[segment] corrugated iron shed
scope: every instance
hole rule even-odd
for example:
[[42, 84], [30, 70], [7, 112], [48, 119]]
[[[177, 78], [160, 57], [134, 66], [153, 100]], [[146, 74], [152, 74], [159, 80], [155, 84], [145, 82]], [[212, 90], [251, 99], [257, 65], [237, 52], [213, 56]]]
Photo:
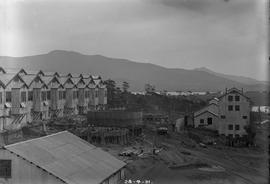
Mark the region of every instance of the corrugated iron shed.
[[67, 131], [63, 131], [58, 133], [47, 136], [18, 143], [6, 146], [4, 147], [11, 152], [16, 154], [57, 177], [69, 184], [96, 184], [100, 183], [118, 171], [126, 165], [125, 163], [112, 156], [108, 153], [93, 145], [92, 145]]

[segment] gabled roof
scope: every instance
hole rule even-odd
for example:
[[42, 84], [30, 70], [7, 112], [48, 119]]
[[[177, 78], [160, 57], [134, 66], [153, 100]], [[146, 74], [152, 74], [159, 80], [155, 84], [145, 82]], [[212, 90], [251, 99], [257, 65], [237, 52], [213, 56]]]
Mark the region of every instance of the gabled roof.
[[75, 77], [76, 78], [80, 77], [81, 74], [71, 73], [69, 73], [65, 76], [71, 77]]
[[89, 88], [95, 88], [97, 86], [92, 78], [87, 85]]
[[86, 85], [87, 85], [93, 80], [90, 78], [85, 78], [87, 79], [83, 79]]
[[38, 75], [45, 76], [55, 76], [60, 77], [59, 73], [58, 72], [54, 72], [44, 71], [40, 70], [38, 73]]
[[79, 84], [77, 83], [82, 79], [80, 77], [70, 77], [70, 78], [75, 85]]
[[16, 74], [12, 74], [6, 73], [4, 74], [0, 74], [0, 82], [2, 86], [6, 88], [12, 80], [16, 78], [16, 77], [20, 80], [26, 85], [24, 81], [23, 80], [20, 75]]
[[21, 77], [28, 87], [29, 86], [30, 86], [33, 81], [36, 77], [35, 75], [25, 75], [21, 76]]
[[91, 78], [94, 79], [101, 79], [101, 76], [97, 76], [91, 75]]
[[238, 89], [234, 87], [232, 89], [231, 87], [228, 91], [227, 89], [226, 92], [222, 95], [217, 98], [220, 99], [229, 94], [237, 93], [238, 94], [244, 97], [249, 100], [251, 99], [245, 95], [244, 95], [243, 91]]
[[58, 77], [59, 82], [63, 85], [65, 84], [68, 79], [69, 81], [69, 77], [63, 76], [59, 76], [61, 77]]
[[94, 146], [67, 131], [63, 131], [55, 134], [9, 145], [4, 147], [4, 148], [31, 163], [37, 166], [68, 184], [98, 184], [109, 178], [113, 174], [123, 168], [126, 164], [101, 149]]
[[48, 85], [54, 77], [55, 76], [41, 76], [41, 78], [44, 82], [47, 86]]
[[59, 77], [53, 76], [41, 76], [42, 81], [44, 81], [44, 82], [48, 87], [49, 85], [53, 80], [57, 81], [58, 84], [59, 82], [59, 86], [63, 88], [64, 88], [62, 84], [60, 82], [58, 78]]
[[218, 117], [218, 115], [208, 110], [204, 110], [206, 111], [203, 111], [200, 113], [194, 116], [195, 117], [197, 117], [203, 114], [208, 112], [209, 113], [217, 117]]
[[[32, 83], [36, 80], [40, 80], [42, 83], [42, 85], [38, 87], [43, 87], [44, 84], [47, 88], [47, 86], [43, 80], [42, 80], [40, 76], [36, 75], [24, 75], [22, 76], [21, 77], [28, 87], [30, 87]], [[36, 85], [35, 87], [37, 87]]]
[[3, 67], [0, 67], [0, 72], [2, 73], [6, 73], [6, 72]]
[[83, 79], [87, 79], [90, 78], [90, 74], [80, 74], [80, 78], [81, 76]]

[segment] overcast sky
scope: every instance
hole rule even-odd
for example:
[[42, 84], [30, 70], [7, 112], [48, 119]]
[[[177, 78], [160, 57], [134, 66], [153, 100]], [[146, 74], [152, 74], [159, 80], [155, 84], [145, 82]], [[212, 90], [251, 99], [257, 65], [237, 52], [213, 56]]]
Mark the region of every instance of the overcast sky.
[[191, 69], [199, 67], [206, 67], [217, 72], [247, 76], [266, 81], [267, 75], [265, 67], [267, 62], [266, 57], [266, 0], [56, 0], [0, 0], [0, 55], [19, 56], [42, 54], [56, 49], [77, 51], [86, 54], [99, 54], [111, 57], [123, 58], [141, 62], [148, 62], [172, 68], [182, 68]]

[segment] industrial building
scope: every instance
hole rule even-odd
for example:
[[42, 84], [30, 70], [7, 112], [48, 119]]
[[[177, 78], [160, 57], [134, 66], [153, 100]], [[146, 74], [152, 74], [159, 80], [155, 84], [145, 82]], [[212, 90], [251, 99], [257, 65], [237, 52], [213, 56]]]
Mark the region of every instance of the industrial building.
[[58, 133], [42, 137], [21, 142], [5, 146], [0, 149], [0, 183], [7, 184], [59, 184], [63, 183], [68, 184], [116, 184], [121, 182], [125, 177], [125, 163], [119, 160], [96, 146], [92, 145], [67, 131], [63, 131]]
[[251, 110], [250, 99], [244, 95], [243, 91], [236, 88], [226, 89], [225, 93], [222, 96], [212, 99], [207, 106], [200, 110], [194, 113], [194, 124], [195, 128], [199, 127], [203, 127], [214, 130], [218, 131], [218, 134], [228, 136], [233, 138], [242, 137], [248, 134], [244, 128], [250, 124], [250, 114]]
[[0, 131], [19, 129], [32, 121], [43, 120], [79, 114], [85, 114], [90, 110], [100, 110], [106, 108], [107, 100], [107, 90], [100, 76], [92, 76], [89, 74], [61, 74], [56, 72], [32, 71], [27, 71], [23, 69], [5, 69], [0, 67]]

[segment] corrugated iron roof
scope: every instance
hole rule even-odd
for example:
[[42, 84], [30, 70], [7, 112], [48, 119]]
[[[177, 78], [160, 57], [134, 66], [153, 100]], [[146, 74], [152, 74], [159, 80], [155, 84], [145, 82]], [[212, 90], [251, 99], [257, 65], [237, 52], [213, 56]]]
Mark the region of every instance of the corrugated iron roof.
[[64, 181], [69, 184], [96, 184], [100, 183], [126, 165], [125, 163], [112, 156], [108, 153], [93, 145], [92, 145], [67, 131], [63, 131], [58, 133], [43, 137], [9, 145], [4, 147], [8, 150], [31, 162], [36, 165]]
[[29, 85], [30, 87], [31, 82], [36, 78], [36, 75], [25, 75], [21, 76], [21, 77], [28, 87]]
[[5, 86], [17, 75], [15, 73], [9, 74], [11, 73], [8, 73], [4, 74], [0, 74], [0, 80]]
[[62, 76], [58, 77], [59, 82], [63, 85], [65, 84], [65, 83], [69, 78], [65, 76]]
[[44, 84], [48, 85], [54, 77], [52, 76], [41, 76], [41, 79], [46, 83]]
[[71, 77], [70, 79], [72, 80], [75, 85], [77, 85], [81, 78], [79, 77]]

